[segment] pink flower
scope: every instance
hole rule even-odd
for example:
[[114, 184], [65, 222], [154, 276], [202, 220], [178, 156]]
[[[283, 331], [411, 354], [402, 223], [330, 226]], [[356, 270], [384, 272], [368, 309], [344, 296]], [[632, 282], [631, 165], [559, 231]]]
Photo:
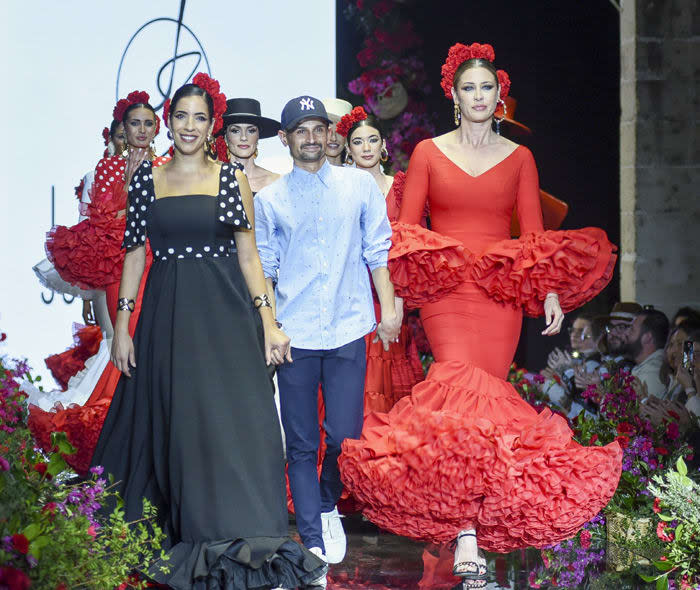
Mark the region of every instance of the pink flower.
[[590, 548], [592, 535], [591, 534], [589, 530], [585, 529], [581, 531], [580, 538], [580, 543], [582, 548], [586, 549]]
[[536, 583], [536, 580], [535, 571], [531, 571], [529, 575], [528, 581], [531, 588], [537, 588], [535, 589], [542, 588], [540, 584]]
[[669, 422], [666, 432], [666, 434], [670, 440], [676, 440], [679, 436], [679, 431], [678, 424], [675, 422], [671, 422], [670, 424]]
[[0, 471], [7, 471], [11, 468], [9, 463], [4, 457], [0, 456]]
[[660, 503], [660, 498], [656, 497], [653, 504], [653, 511], [658, 514], [659, 513], [661, 512]]
[[97, 532], [95, 528], [94, 524], [91, 524], [88, 529], [87, 532], [93, 539], [97, 536]]

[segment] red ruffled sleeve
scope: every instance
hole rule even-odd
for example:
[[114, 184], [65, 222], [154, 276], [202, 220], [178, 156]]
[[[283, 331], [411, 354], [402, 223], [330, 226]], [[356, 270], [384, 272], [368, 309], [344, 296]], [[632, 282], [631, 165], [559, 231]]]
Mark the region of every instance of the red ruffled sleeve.
[[436, 301], [453, 290], [468, 277], [473, 261], [473, 255], [467, 251], [459, 241], [428, 230], [418, 225], [392, 221], [392, 246], [389, 253], [388, 266], [396, 294], [403, 298], [408, 308], [417, 308], [428, 302]]
[[543, 303], [548, 292], [558, 293], [561, 309], [566, 312], [576, 309], [597, 295], [611, 280], [616, 258], [616, 246], [609, 241], [605, 232], [597, 228], [584, 228], [579, 230], [532, 232], [525, 234], [520, 239], [499, 241], [474, 262], [473, 276], [480, 288], [495, 300], [523, 307], [526, 315], [535, 317], [544, 314]]

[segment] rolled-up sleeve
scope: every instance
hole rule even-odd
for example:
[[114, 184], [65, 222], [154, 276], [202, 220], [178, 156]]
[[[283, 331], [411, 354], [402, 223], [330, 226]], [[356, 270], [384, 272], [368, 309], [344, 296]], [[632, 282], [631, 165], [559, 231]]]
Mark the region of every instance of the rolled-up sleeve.
[[256, 196], [254, 200], [255, 216], [255, 227], [256, 243], [265, 277], [277, 280], [280, 261], [280, 250], [275, 228], [274, 217], [274, 213], [260, 197]]
[[366, 200], [361, 219], [363, 259], [371, 271], [388, 265], [388, 253], [391, 246], [391, 229], [387, 213], [385, 200], [374, 179], [369, 177], [366, 183], [368, 196]]

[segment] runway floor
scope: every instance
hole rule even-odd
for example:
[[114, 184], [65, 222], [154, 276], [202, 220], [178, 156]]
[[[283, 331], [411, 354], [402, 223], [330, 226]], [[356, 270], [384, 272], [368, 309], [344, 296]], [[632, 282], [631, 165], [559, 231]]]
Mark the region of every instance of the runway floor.
[[[330, 566], [328, 590], [355, 590], [364, 589], [379, 590], [408, 589], [431, 590], [457, 590], [462, 588], [460, 580], [452, 576], [453, 552], [448, 548], [440, 548], [417, 542], [382, 531], [358, 514], [345, 517], [343, 522], [347, 537], [348, 549], [343, 563]], [[489, 554], [488, 589], [508, 589], [517, 590], [530, 588], [527, 580], [530, 571], [540, 563], [537, 550], [526, 550], [504, 555]], [[293, 516], [290, 523], [294, 528]]]

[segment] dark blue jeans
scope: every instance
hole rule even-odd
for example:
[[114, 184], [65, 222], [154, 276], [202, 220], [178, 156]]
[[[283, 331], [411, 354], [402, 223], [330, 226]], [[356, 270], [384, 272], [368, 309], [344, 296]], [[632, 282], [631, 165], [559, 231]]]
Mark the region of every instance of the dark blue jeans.
[[[313, 350], [292, 348], [293, 363], [280, 365], [278, 372], [278, 382], [280, 397], [282, 422], [285, 430], [289, 481], [295, 508], [297, 527], [303, 543], [307, 548], [320, 547], [325, 551], [322, 538], [321, 512], [331, 511], [339, 499], [342, 491], [337, 459], [341, 451], [341, 444], [345, 438], [360, 438], [363, 422], [364, 384], [366, 365], [365, 340], [361, 338], [336, 349], [328, 350]], [[318, 397], [319, 384], [322, 388], [325, 407], [326, 452], [319, 481], [317, 466], [318, 451], [320, 443]]]

